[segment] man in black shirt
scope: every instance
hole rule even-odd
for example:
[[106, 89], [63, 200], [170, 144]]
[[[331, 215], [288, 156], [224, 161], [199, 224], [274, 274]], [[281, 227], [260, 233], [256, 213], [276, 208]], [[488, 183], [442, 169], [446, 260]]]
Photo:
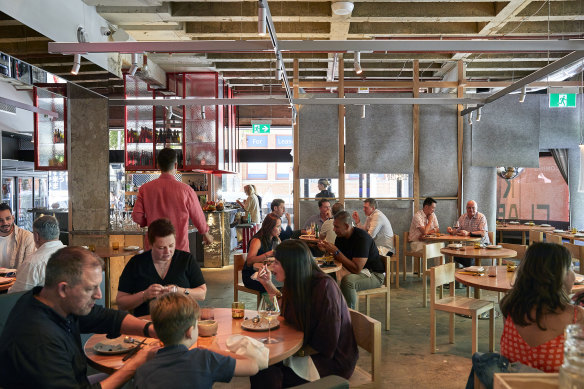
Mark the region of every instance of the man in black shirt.
[[112, 337], [117, 337], [121, 332], [131, 335], [144, 335], [155, 336], [151, 323], [137, 318], [124, 312], [108, 309], [95, 305], [95, 301], [101, 298], [100, 284], [102, 277], [103, 260], [89, 251], [79, 247], [66, 247], [53, 254], [47, 263], [45, 283], [45, 287], [37, 287], [22, 296], [12, 310], [0, 338], [0, 365], [1, 387], [6, 388], [111, 388], [120, 387], [132, 377], [137, 367], [146, 362], [148, 350], [141, 350], [116, 372], [101, 382], [91, 385], [87, 377], [87, 365], [80, 338], [80, 333], [106, 333]]
[[334, 215], [334, 230], [337, 236], [334, 244], [322, 240], [317, 246], [322, 249], [333, 255], [336, 261], [342, 262], [344, 274], [341, 280], [341, 290], [347, 302], [348, 308], [354, 308], [357, 300], [356, 291], [380, 287], [384, 279], [384, 266], [379, 256], [379, 252], [375, 243], [369, 234], [365, 231], [361, 229], [353, 227], [351, 215], [345, 211], [341, 211]]

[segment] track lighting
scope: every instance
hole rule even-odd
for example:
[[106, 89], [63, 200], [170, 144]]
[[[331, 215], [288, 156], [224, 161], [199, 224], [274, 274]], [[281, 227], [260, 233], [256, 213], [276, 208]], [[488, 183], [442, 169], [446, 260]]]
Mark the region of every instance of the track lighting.
[[481, 120], [482, 108], [483, 107], [479, 107], [477, 113], [476, 117], [476, 121], [479, 122]]
[[360, 64], [360, 52], [358, 51], [357, 50], [354, 54], [354, 69], [356, 74], [361, 74], [363, 71]]
[[261, 1], [258, 1], [258, 33], [261, 37], [266, 35], [266, 23], [267, 25], [266, 16], [266, 10]]
[[77, 75], [80, 69], [81, 54], [74, 54], [74, 59], [73, 66], [71, 70], [71, 74], [73, 75]]
[[133, 77], [138, 69], [138, 54], [134, 53], [131, 54], [131, 59], [132, 63], [128, 73]]
[[520, 99], [519, 97], [519, 102], [522, 103], [525, 101], [526, 95], [526, 86], [524, 85], [521, 90]]
[[205, 107], [203, 104], [201, 107], [201, 117], [202, 119], [206, 119], [206, 114]]

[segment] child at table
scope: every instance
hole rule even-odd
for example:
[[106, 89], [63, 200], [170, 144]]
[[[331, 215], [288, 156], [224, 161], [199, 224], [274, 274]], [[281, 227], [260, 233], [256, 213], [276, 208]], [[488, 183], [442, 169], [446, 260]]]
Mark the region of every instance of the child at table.
[[255, 375], [258, 371], [258, 365], [255, 360], [239, 356], [235, 359], [204, 349], [197, 348], [189, 349], [197, 340], [198, 336], [197, 319], [199, 315], [199, 307], [196, 301], [183, 294], [175, 293], [170, 293], [153, 300], [150, 304], [150, 312], [152, 321], [157, 334], [164, 347], [156, 352], [155, 357], [138, 368], [135, 375], [135, 388], [159, 388], [163, 387], [178, 388], [207, 388], [211, 389], [214, 382], [230, 382], [233, 376], [248, 376]]

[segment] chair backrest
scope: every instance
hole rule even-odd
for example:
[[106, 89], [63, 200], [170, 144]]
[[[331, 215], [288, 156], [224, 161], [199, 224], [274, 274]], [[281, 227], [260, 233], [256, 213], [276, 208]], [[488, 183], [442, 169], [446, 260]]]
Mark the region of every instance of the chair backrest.
[[572, 258], [578, 260], [582, 261], [584, 258], [584, 246], [573, 244], [566, 242], [562, 244], [570, 251]]
[[517, 254], [514, 258], [521, 260], [525, 257], [525, 253], [528, 247], [527, 245], [516, 244], [506, 243], [500, 243], [500, 245], [504, 248], [510, 249], [515, 251], [518, 253]]
[[24, 291], [22, 292], [13, 293], [7, 294], [0, 294], [0, 333], [2, 333], [6, 320], [7, 320], [12, 309], [21, 296], [28, 291]]
[[397, 257], [399, 261], [400, 255], [400, 239], [398, 234], [394, 234], [393, 238], [394, 242], [394, 253], [393, 257]]
[[443, 257], [444, 255], [440, 253], [440, 249], [445, 247], [445, 246], [444, 242], [438, 242], [436, 243], [426, 244], [423, 249], [423, 258], [429, 259], [432, 258], [439, 257]]
[[543, 242], [543, 232], [537, 231], [530, 231], [529, 234], [529, 244], [531, 244], [535, 242]]
[[[431, 303], [435, 302], [436, 290], [437, 287], [446, 284], [450, 284], [455, 281], [455, 262], [449, 262], [449, 263], [442, 265], [437, 266], [430, 268], [430, 279]], [[449, 292], [452, 297], [454, 294], [454, 289], [452, 284]]]
[[563, 241], [562, 240], [562, 236], [551, 233], [545, 233], [545, 241], [548, 243], [554, 243], [559, 244], [561, 245]]
[[493, 245], [496, 244], [495, 238], [496, 239], [495, 235], [493, 231], [488, 231], [488, 235], [490, 243], [491, 244]]
[[373, 381], [376, 381], [379, 371], [381, 359], [381, 323], [378, 321], [355, 310], [349, 309], [354, 334], [358, 346], [371, 353], [372, 369], [372, 377]]
[[390, 263], [391, 261], [391, 257], [383, 255], [379, 255], [380, 258], [385, 268], [385, 280], [384, 285], [389, 288], [390, 284], [391, 276], [391, 270], [390, 272], [391, 267]]
[[234, 285], [238, 285], [239, 284], [240, 276], [240, 272], [243, 268], [246, 260], [246, 254], [234, 254], [234, 263], [233, 267], [234, 275]]

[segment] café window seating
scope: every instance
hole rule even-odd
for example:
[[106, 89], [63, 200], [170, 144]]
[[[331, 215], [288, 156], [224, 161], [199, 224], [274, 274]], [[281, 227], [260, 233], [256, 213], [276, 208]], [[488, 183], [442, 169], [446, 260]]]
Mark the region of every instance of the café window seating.
[[[485, 312], [489, 312], [489, 351], [494, 351], [495, 319], [495, 309], [494, 302], [460, 296], [456, 296], [454, 284], [455, 278], [455, 263], [451, 262], [446, 264], [434, 267], [430, 269], [430, 288], [431, 292], [430, 301], [430, 349], [431, 353], [436, 353], [436, 311], [444, 311], [449, 313], [449, 342], [454, 343], [455, 338], [454, 334], [455, 326], [454, 314], [466, 315], [472, 317], [472, 355], [478, 350], [478, 316]], [[445, 297], [436, 298], [436, 288], [445, 284], [450, 284], [449, 296]]]
[[391, 258], [387, 256], [379, 255], [384, 264], [386, 270], [384, 283], [378, 288], [361, 290], [357, 292], [357, 300], [355, 303], [355, 310], [359, 310], [359, 296], [365, 296], [366, 300], [366, 315], [369, 316], [370, 314], [370, 297], [373, 295], [385, 295], [385, 314], [386, 322], [385, 329], [388, 331], [390, 328], [390, 283], [391, 277], [389, 269], [390, 269]]
[[261, 300], [261, 294], [259, 291], [246, 287], [241, 280], [241, 272], [245, 263], [246, 259], [246, 254], [234, 254], [234, 264], [233, 268], [234, 276], [233, 286], [234, 290], [234, 301], [238, 301], [238, 292], [240, 291], [256, 295], [257, 297], [257, 304], [256, 309], [258, 308]]
[[381, 323], [378, 321], [355, 310], [349, 309], [351, 317], [352, 326], [356, 341], [358, 346], [371, 354], [371, 372], [370, 374], [357, 365], [353, 374], [349, 379], [350, 387], [354, 387], [371, 383], [379, 383], [380, 374], [381, 352]]

